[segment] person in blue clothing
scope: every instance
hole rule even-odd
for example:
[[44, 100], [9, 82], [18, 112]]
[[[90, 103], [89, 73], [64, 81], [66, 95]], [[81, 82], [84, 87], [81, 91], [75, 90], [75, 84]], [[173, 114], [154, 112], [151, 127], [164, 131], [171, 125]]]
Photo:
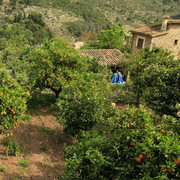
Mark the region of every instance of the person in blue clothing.
[[115, 84], [119, 84], [119, 85], [123, 84], [123, 80], [121, 74], [121, 73], [116, 70], [113, 70], [113, 74], [111, 80], [112, 83]]

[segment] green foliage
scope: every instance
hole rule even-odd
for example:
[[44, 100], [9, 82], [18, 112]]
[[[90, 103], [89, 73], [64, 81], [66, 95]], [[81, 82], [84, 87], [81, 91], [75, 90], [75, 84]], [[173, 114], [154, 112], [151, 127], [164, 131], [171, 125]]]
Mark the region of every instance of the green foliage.
[[0, 93], [0, 129], [1, 133], [5, 133], [10, 131], [14, 127], [22, 121], [27, 108], [26, 103], [28, 96], [30, 96], [31, 95], [27, 92], [24, 92], [24, 91], [17, 82], [13, 79], [9, 77], [8, 77], [6, 73], [2, 71], [0, 71], [0, 88], [1, 86]]
[[148, 70], [151, 72], [147, 73], [146, 72], [145, 78], [146, 82], [150, 84], [152, 83], [152, 86], [147, 93], [146, 98], [147, 105], [148, 105], [155, 111], [162, 115], [165, 114], [173, 115], [173, 116], [177, 117], [177, 113], [176, 104], [180, 102], [180, 87], [179, 83], [180, 75], [180, 66], [179, 59], [175, 60], [168, 58], [163, 60], [161, 57], [161, 61], [151, 65]]
[[77, 1], [65, 0], [67, 1], [61, 0], [57, 0], [49, 1], [51, 0], [46, 1], [46, 3], [45, 4], [43, 0], [36, 1], [34, 0], [30, 2], [30, 5], [35, 5], [45, 7], [50, 6], [54, 8], [62, 9], [64, 12], [64, 10], [70, 14], [80, 18], [83, 20], [79, 20], [75, 22], [71, 22], [73, 21], [63, 23], [67, 28], [68, 31], [74, 36], [75, 36], [79, 37], [83, 31], [90, 32], [98, 32], [100, 28], [101, 29], [109, 29], [109, 28], [111, 24], [104, 14], [96, 8], [94, 8], [94, 4], [88, 1]]
[[44, 19], [43, 21], [42, 14], [38, 13], [40, 12], [32, 11], [28, 16], [29, 19], [32, 19], [35, 24], [38, 24], [42, 26], [45, 26]]
[[[104, 74], [89, 72], [84, 71], [78, 74], [75, 74], [75, 78], [69, 85], [60, 95], [57, 104], [60, 109], [60, 113], [58, 117], [58, 121], [65, 127], [64, 130], [67, 134], [74, 136], [79, 135], [81, 130], [88, 130], [94, 127], [97, 122], [101, 122], [104, 119], [109, 118], [112, 114], [116, 114], [116, 110], [111, 106], [110, 100], [106, 99], [108, 97], [110, 89], [106, 79], [102, 78]], [[103, 72], [106, 73], [106, 71]]]
[[52, 90], [56, 95], [56, 97], [58, 97], [60, 92], [67, 86], [68, 86], [72, 79], [74, 79], [74, 74], [78, 73], [77, 72], [82, 70], [82, 65], [83, 61], [80, 55], [74, 48], [70, 47], [68, 43], [64, 40], [60, 39], [59, 40], [53, 41], [47, 41], [42, 48], [41, 48], [35, 53], [33, 57], [34, 58], [31, 62], [30, 60], [29, 62], [31, 66], [29, 70], [28, 71], [30, 79], [30, 81], [34, 87], [44, 88], [48, 88]]
[[170, 130], [164, 129], [164, 123], [159, 123], [153, 118], [151, 113], [141, 109], [130, 108], [126, 108], [124, 112], [119, 117], [113, 118], [106, 131], [101, 133], [95, 130], [83, 132], [78, 142], [64, 149], [65, 163], [65, 179], [117, 179], [177, 179], [179, 176], [179, 161], [180, 155], [179, 136]]
[[48, 91], [49, 92], [37, 93], [32, 93], [31, 98], [28, 102], [27, 104], [28, 108], [28, 110], [39, 109], [37, 108], [42, 108], [42, 107], [47, 109], [51, 109], [54, 104], [55, 104], [56, 100], [55, 95], [51, 93]]
[[118, 49], [124, 52], [126, 51], [130, 51], [128, 49], [128, 47], [124, 46], [123, 43], [125, 40], [126, 35], [125, 32], [124, 28], [121, 26], [115, 26], [108, 30], [103, 30], [98, 34], [97, 35], [97, 42], [92, 42], [85, 46], [86, 47], [82, 49], [88, 49]]
[[7, 147], [10, 151], [10, 154], [13, 156], [18, 156], [19, 154], [19, 143], [17, 142], [16, 141], [14, 136], [13, 140], [12, 142], [9, 138], [5, 143], [5, 147], [6, 145]]
[[[159, 108], [155, 106], [158, 106], [158, 102], [163, 104], [170, 96], [167, 95], [169, 91], [169, 95], [171, 90], [171, 88], [175, 88], [173, 91], [174, 95], [173, 100], [177, 98], [179, 96], [178, 93], [179, 92], [178, 87], [178, 81], [179, 77], [178, 70], [179, 70], [178, 61], [174, 59], [170, 52], [166, 50], [154, 47], [153, 48], [153, 49], [146, 48], [138, 52], [138, 54], [133, 54], [129, 59], [129, 66], [128, 70], [130, 71], [130, 77], [132, 82], [133, 90], [137, 95], [137, 106], [139, 106], [141, 99], [142, 96], [145, 91], [151, 91], [150, 96], [148, 96], [150, 105], [154, 103], [154, 110]], [[164, 98], [160, 100], [160, 99], [157, 95], [157, 93], [161, 91], [163, 91], [162, 95], [161, 93], [161, 98], [163, 97]], [[167, 104], [166, 108], [167, 110], [167, 106], [171, 106], [173, 101], [169, 100], [170, 103], [166, 102]], [[166, 91], [162, 90], [166, 85]], [[177, 102], [177, 100], [176, 99], [174, 106], [174, 108]], [[155, 100], [154, 102], [150, 101], [152, 100], [150, 99]], [[165, 97], [167, 96], [168, 98]], [[162, 107], [163, 108], [166, 106]]]
[[1, 43], [1, 49], [3, 49], [9, 45], [10, 44], [12, 44], [18, 46], [23, 46], [26, 44], [28, 44], [33, 45], [42, 43], [45, 39], [49, 39], [52, 38], [52, 34], [45, 24], [42, 18], [41, 14], [33, 12], [33, 13], [28, 16], [30, 16], [29, 18], [25, 18], [20, 11], [14, 15], [14, 19], [13, 21], [6, 16], [2, 17], [0, 28], [0, 37], [3, 41]]
[[27, 168], [29, 166], [30, 162], [30, 161], [27, 157], [23, 157], [25, 158], [18, 160], [18, 165], [24, 168]]
[[[74, 18], [79, 19], [75, 22], [72, 22], [72, 19], [68, 20], [67, 18], [64, 24], [66, 30], [66, 24], [68, 25], [67, 30], [68, 28], [73, 26], [75, 30], [80, 29], [75, 34], [79, 36], [79, 32], [81, 33], [83, 29], [87, 29], [88, 32], [94, 32], [99, 33], [103, 29], [108, 29], [112, 25], [127, 25], [128, 29], [136, 28], [137, 27], [142, 26], [142, 24], [153, 24], [162, 22], [162, 17], [165, 13], [173, 17], [178, 18], [180, 5], [179, 0], [152, 0], [154, 1], [148, 0], [143, 1], [137, 0], [128, 0], [128, 3], [124, 0], [121, 1], [117, 0], [106, 1], [92, 0], [91, 1], [87, 0], [45, 0], [47, 1], [41, 0], [32, 0], [26, 4], [33, 6], [40, 6], [40, 7], [56, 9], [64, 11], [64, 14], [70, 14]], [[169, 6], [163, 2], [166, 1], [169, 5]], [[73, 25], [71, 26], [71, 21]], [[74, 36], [74, 33], [71, 34]]]
[[118, 49], [123, 50], [123, 45], [125, 34], [125, 32], [122, 26], [121, 27], [119, 26], [115, 26], [113, 27], [109, 30], [102, 30], [97, 36], [97, 40], [99, 40], [98, 46], [99, 44], [99, 49]]
[[7, 166], [2, 166], [1, 171], [3, 172], [7, 172]]
[[29, 64], [27, 61], [27, 58], [31, 57], [31, 56], [33, 52], [33, 48], [25, 46], [20, 46], [9, 45], [4, 51], [3, 49], [2, 56], [2, 61], [5, 65], [7, 69], [11, 71], [11, 74], [18, 82], [24, 89], [28, 89], [29, 88], [28, 81], [28, 76], [26, 70], [28, 68]]
[[15, 8], [17, 3], [17, 0], [10, 0], [11, 5]]

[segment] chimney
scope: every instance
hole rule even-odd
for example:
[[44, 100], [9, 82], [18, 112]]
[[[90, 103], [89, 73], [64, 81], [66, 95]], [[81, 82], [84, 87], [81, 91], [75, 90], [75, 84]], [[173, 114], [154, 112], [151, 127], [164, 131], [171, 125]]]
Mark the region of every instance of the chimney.
[[164, 16], [163, 17], [163, 22], [162, 20], [161, 30], [163, 31], [167, 30], [167, 27], [168, 19], [170, 19], [170, 16], [166, 15]]

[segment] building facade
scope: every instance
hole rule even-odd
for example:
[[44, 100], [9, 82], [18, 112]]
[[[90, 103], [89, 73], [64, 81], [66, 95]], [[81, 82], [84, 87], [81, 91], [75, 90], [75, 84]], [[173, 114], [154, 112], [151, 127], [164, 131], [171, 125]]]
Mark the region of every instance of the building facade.
[[180, 54], [180, 19], [176, 19], [172, 20], [169, 16], [164, 16], [163, 19], [162, 23], [160, 24], [150, 26], [146, 26], [136, 29], [132, 30], [131, 32], [133, 36], [132, 39], [131, 49], [131, 53], [135, 53], [141, 49], [148, 47], [152, 48], [153, 46], [154, 45], [158, 47], [161, 47], [165, 49], [171, 50], [173, 55], [176, 57], [174, 58], [178, 58]]

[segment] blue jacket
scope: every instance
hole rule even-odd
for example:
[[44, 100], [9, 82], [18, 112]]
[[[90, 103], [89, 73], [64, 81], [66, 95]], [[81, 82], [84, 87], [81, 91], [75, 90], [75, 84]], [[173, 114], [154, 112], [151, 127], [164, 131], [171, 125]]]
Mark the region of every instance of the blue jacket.
[[[113, 75], [111, 81], [113, 84], [119, 84], [119, 85], [123, 84], [123, 80], [121, 74], [120, 73], [116, 74], [118, 73], [113, 73]], [[119, 78], [118, 80], [118, 76], [119, 74]]]

